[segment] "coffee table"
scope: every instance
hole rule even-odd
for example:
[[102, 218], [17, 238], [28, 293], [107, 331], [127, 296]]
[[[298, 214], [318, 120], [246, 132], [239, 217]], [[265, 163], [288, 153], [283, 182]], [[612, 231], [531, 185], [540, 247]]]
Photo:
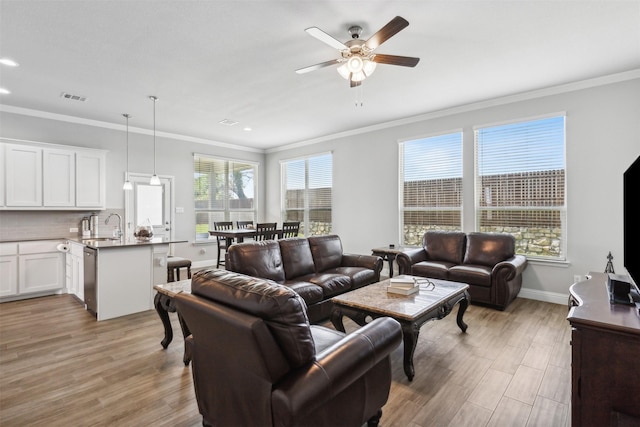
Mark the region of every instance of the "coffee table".
[[[468, 291], [468, 284], [437, 279], [429, 279], [436, 287], [421, 285], [420, 292], [410, 295], [402, 295], [387, 293], [387, 288], [390, 283], [390, 278], [340, 295], [332, 298], [333, 306], [331, 314], [331, 322], [337, 330], [344, 332], [343, 316], [347, 316], [359, 325], [364, 326], [367, 322], [367, 318], [392, 317], [402, 325], [404, 354], [403, 366], [406, 375], [411, 382], [415, 374], [413, 359], [420, 329], [427, 321], [441, 319], [447, 316], [458, 303], [457, 325], [464, 333], [468, 327], [463, 320], [463, 316], [468, 306], [470, 299]], [[417, 278], [424, 282], [425, 278]]]

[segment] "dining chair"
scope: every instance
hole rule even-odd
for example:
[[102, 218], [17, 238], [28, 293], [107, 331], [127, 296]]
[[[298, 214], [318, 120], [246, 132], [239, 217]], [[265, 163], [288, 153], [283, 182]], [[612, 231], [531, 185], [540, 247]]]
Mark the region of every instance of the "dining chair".
[[282, 232], [283, 238], [294, 237], [298, 237], [300, 225], [300, 221], [292, 221], [288, 222], [283, 222]]
[[[221, 264], [224, 265], [224, 259], [221, 259], [221, 251], [224, 250], [226, 251], [233, 241], [233, 238], [227, 238], [219, 236], [216, 236], [217, 240], [217, 263], [216, 268], [219, 268]], [[233, 229], [233, 222], [229, 221], [223, 222], [214, 222], [214, 230], [229, 230]]]
[[256, 223], [256, 233], [255, 240], [259, 241], [262, 240], [274, 240], [276, 235], [277, 223]]
[[242, 229], [253, 228], [254, 221], [236, 221], [236, 225], [238, 229]]

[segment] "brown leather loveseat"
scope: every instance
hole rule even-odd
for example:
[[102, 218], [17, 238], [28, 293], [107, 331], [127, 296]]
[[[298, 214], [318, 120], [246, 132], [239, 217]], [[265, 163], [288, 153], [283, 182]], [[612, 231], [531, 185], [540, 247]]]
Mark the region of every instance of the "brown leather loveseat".
[[462, 282], [470, 285], [469, 291], [471, 298], [471, 302], [490, 306], [503, 310], [516, 298], [521, 288], [523, 271], [527, 268], [527, 260], [525, 256], [515, 254], [515, 239], [512, 235], [497, 233], [428, 231], [423, 235], [422, 247], [398, 255], [396, 259], [399, 267], [400, 274], [404, 274]]
[[306, 238], [290, 238], [275, 240], [245, 242], [230, 246], [225, 258], [225, 269], [255, 277], [267, 279], [288, 286], [299, 294], [308, 306], [307, 313], [312, 323], [328, 318], [331, 311], [331, 298], [342, 293], [379, 281], [383, 261], [379, 256], [344, 254], [340, 237], [336, 235], [323, 235]]
[[391, 381], [390, 353], [398, 347], [402, 339], [400, 323], [388, 317], [377, 319], [348, 335], [318, 325], [310, 325], [302, 298], [290, 288], [270, 281], [221, 270], [204, 270], [193, 274], [191, 294], [182, 293], [175, 296], [177, 310], [191, 330], [189, 341], [192, 358], [192, 372], [197, 403], [205, 426], [345, 426], [360, 427], [366, 422], [371, 426], [376, 426], [382, 413], [381, 409], [388, 399]]

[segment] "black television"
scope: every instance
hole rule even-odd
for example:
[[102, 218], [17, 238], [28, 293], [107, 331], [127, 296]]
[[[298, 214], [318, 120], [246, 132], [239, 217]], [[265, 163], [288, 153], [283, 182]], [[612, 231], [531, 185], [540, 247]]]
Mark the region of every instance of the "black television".
[[640, 286], [640, 210], [636, 207], [640, 199], [640, 155], [623, 174], [623, 199], [624, 231], [624, 265], [636, 286]]

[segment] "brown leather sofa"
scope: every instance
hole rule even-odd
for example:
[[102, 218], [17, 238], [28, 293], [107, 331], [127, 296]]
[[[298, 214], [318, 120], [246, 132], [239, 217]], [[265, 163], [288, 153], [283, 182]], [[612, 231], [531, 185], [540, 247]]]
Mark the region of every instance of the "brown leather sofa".
[[233, 245], [228, 249], [225, 260], [225, 269], [255, 277], [267, 279], [288, 286], [302, 296], [308, 308], [308, 315], [312, 323], [328, 318], [331, 311], [331, 298], [342, 293], [379, 281], [383, 261], [379, 256], [344, 254], [340, 238], [336, 235], [325, 235], [306, 238], [292, 238], [254, 242], [246, 242]]
[[191, 292], [175, 296], [177, 310], [191, 330], [189, 345], [192, 356], [192, 372], [197, 403], [205, 426], [361, 426], [366, 422], [370, 426], [377, 425], [382, 413], [381, 408], [387, 402], [391, 381], [390, 353], [398, 347], [402, 339], [401, 327], [397, 321], [387, 317], [377, 319], [348, 335], [320, 326], [310, 325], [302, 297], [290, 288], [270, 281], [221, 270], [204, 270], [193, 274]]
[[468, 283], [472, 303], [481, 304], [504, 310], [517, 296], [521, 288], [523, 271], [527, 268], [527, 260], [525, 256], [515, 254], [515, 239], [512, 235], [496, 233], [427, 231], [423, 236], [422, 247], [399, 254], [396, 258], [400, 274], [406, 274]]

